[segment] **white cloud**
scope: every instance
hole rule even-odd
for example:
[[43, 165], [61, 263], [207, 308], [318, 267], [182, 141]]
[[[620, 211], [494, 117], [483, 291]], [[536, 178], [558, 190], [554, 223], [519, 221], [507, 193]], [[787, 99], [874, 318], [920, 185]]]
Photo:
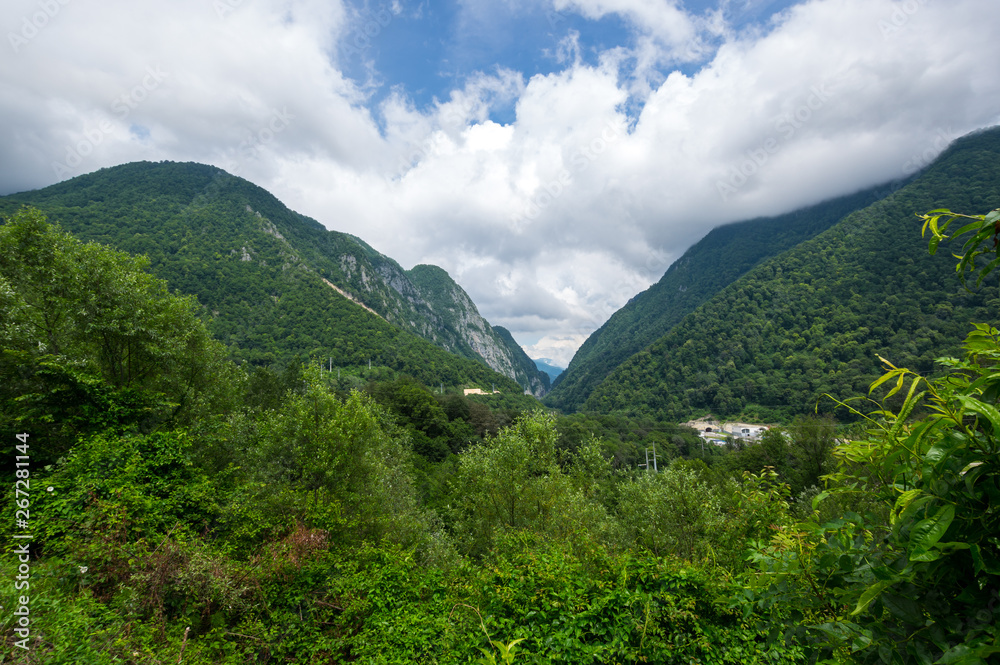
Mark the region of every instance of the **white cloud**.
[[[634, 43], [605, 52], [596, 65], [586, 65], [569, 50], [562, 72], [531, 76], [504, 69], [477, 75], [429, 109], [416, 110], [403, 89], [371, 109], [364, 84], [344, 77], [329, 54], [354, 33], [341, 3], [316, 0], [219, 0], [232, 10], [220, 16], [211, 0], [181, 0], [169, 4], [137, 0], [65, 5], [25, 43], [0, 50], [0, 117], [0, 188], [9, 192], [57, 182], [54, 163], [75, 174], [135, 159], [195, 160], [234, 170], [273, 192], [287, 204], [335, 229], [355, 234], [407, 266], [424, 262], [440, 264], [468, 290], [488, 320], [507, 327], [539, 354], [558, 360], [630, 298], [656, 280], [682, 251], [718, 223], [780, 212], [907, 174], [928, 161], [954, 136], [1000, 121], [1000, 82], [995, 75], [1000, 49], [990, 30], [1000, 22], [1000, 7], [992, 0], [956, 0], [947, 4], [913, 0], [810, 0], [782, 14], [766, 31], [739, 32], [721, 23], [725, 11], [696, 16], [665, 0], [555, 0], [553, 7], [595, 18], [615, 13], [634, 26]], [[0, 25], [16, 36], [39, 6], [38, 0], [13, 0], [0, 8]], [[695, 55], [706, 60], [700, 70], [656, 78], [655, 70]], [[490, 110], [514, 106], [516, 117], [509, 125], [492, 122]], [[725, 42], [707, 57], [707, 45], [722, 34]]]

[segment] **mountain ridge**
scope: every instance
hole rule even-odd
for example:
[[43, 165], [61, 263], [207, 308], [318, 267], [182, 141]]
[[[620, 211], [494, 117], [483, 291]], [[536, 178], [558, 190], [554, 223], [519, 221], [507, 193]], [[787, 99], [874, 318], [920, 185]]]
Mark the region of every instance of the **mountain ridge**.
[[[539, 372], [517, 374], [515, 362], [499, 363], [496, 359], [517, 357], [499, 335], [482, 336], [489, 324], [474, 310], [456, 325], [450, 325], [430, 306], [399, 264], [355, 236], [330, 230], [315, 220], [290, 210], [266, 190], [215, 167], [195, 163], [137, 162], [95, 171], [47, 188], [0, 197], [0, 212], [10, 212], [20, 204], [36, 205], [77, 236], [150, 257], [152, 271], [167, 280], [173, 289], [196, 294], [214, 317], [225, 314], [212, 328], [229, 346], [244, 348], [246, 359], [256, 362], [274, 361], [274, 353], [259, 348], [282, 346], [269, 331], [263, 313], [280, 299], [280, 294], [260, 292], [263, 284], [302, 282], [311, 274], [338, 297], [405, 331], [409, 331], [451, 353], [480, 362], [522, 385], [530, 385], [535, 394], [543, 394], [546, 384]], [[339, 346], [350, 356], [350, 343], [333, 334], [318, 332], [308, 341], [288, 342], [306, 356], [318, 345], [332, 351]], [[448, 290], [464, 303], [472, 300], [448, 277]], [[240, 318], [251, 322], [252, 335], [240, 330]], [[258, 273], [255, 283], [244, 274], [251, 264]], [[226, 280], [232, 278], [239, 283], [228, 292]]]
[[[620, 365], [597, 386], [582, 407], [586, 412], [642, 414], [671, 420], [709, 411], [722, 415], [786, 419], [813, 409], [823, 395], [842, 396], [867, 393], [867, 386], [882, 373], [878, 356], [921, 373], [935, 370], [932, 349], [956, 355], [972, 321], [994, 320], [998, 306], [995, 281], [978, 292], [966, 292], [945, 252], [930, 256], [916, 214], [943, 207], [972, 214], [992, 209], [1000, 202], [1000, 127], [962, 137], [906, 186], [845, 218], [823, 232], [762, 263], [715, 294], [656, 341]], [[832, 401], [824, 401], [823, 409], [833, 409]]]
[[847, 214], [877, 200], [888, 190], [898, 189], [902, 183], [889, 183], [825, 201], [778, 216], [754, 218], [717, 227], [705, 235], [672, 264], [655, 284], [634, 296], [582, 344], [564, 372], [554, 381], [552, 390], [544, 399], [547, 405], [567, 411], [579, 409], [599, 383], [630, 357], [650, 345], [717, 292], [743, 275], [761, 262], [788, 249], [834, 225]]

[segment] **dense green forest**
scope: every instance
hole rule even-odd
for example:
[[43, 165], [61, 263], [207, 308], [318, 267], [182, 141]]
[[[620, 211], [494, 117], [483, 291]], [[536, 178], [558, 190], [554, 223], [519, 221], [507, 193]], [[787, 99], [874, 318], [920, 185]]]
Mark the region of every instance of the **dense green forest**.
[[633, 298], [587, 339], [574, 356], [569, 366], [553, 385], [553, 391], [544, 399], [547, 405], [569, 412], [580, 409], [598, 384], [619, 366], [667, 333], [695, 309], [764, 260], [781, 254], [831, 227], [851, 212], [868, 206], [904, 183], [898, 183], [866, 190], [772, 218], [759, 218], [715, 228], [670, 266], [658, 282]]
[[[210, 332], [228, 346], [233, 357], [255, 365], [286, 364], [296, 358], [325, 357], [342, 369], [356, 370], [371, 364], [414, 376], [429, 384], [484, 386], [496, 382], [505, 391], [522, 392], [527, 385], [539, 396], [548, 388], [548, 378], [537, 370], [518, 345], [512, 346], [480, 317], [470, 299], [443, 270], [420, 266], [409, 273], [419, 280], [413, 284], [399, 265], [353, 236], [325, 230], [318, 222], [293, 212], [261, 188], [210, 166], [164, 162], [128, 164], [106, 169], [39, 190], [0, 198], [0, 214], [11, 214], [26, 203], [36, 207], [83, 240], [96, 241], [136, 255], [147, 255], [152, 274], [166, 280], [170, 288], [197, 297], [208, 313]], [[351, 302], [324, 282], [333, 284], [371, 309], [377, 316]], [[487, 370], [485, 354], [504, 375]], [[482, 340], [475, 350], [466, 336]]]
[[[923, 373], [935, 372], [935, 357], [956, 354], [971, 322], [994, 320], [998, 307], [995, 281], [980, 290], [966, 291], [951, 265], [921, 250], [920, 222], [913, 213], [939, 207], [966, 210], [991, 209], [1000, 196], [1000, 130], [994, 129], [958, 140], [915, 181], [874, 204], [850, 214], [828, 230], [763, 263], [717, 293], [652, 344], [622, 364], [594, 389], [582, 409], [601, 413], [618, 412], [670, 420], [704, 412], [779, 422], [816, 409], [831, 413], [836, 405], [823, 394], [841, 398], [862, 393], [880, 373], [879, 355]], [[841, 409], [839, 418], [853, 417]]]
[[[0, 226], [0, 441], [10, 493], [3, 505], [4, 577], [20, 582], [1, 586], [3, 659], [21, 663], [733, 663], [949, 663], [983, 665], [1000, 654], [996, 593], [1000, 564], [997, 516], [987, 508], [1000, 500], [1000, 332], [986, 324], [971, 327], [961, 358], [945, 361], [950, 376], [931, 380], [890, 365], [872, 396], [891, 400], [850, 431], [819, 418], [799, 418], [785, 430], [770, 429], [756, 445], [706, 446], [692, 431], [645, 417], [552, 414], [524, 410], [505, 395], [471, 399], [393, 372], [367, 378], [290, 362], [282, 371], [232, 363], [229, 349], [210, 335], [198, 303], [145, 272], [146, 261], [99, 245], [83, 243], [48, 223], [40, 211], [23, 208]], [[990, 253], [1000, 210], [970, 219], [980, 241], [964, 251]], [[934, 242], [948, 242], [947, 216], [930, 220]], [[651, 448], [658, 450], [658, 472], [637, 466]], [[941, 251], [934, 258], [954, 276], [954, 260]], [[927, 248], [917, 243], [912, 260], [920, 266]]]

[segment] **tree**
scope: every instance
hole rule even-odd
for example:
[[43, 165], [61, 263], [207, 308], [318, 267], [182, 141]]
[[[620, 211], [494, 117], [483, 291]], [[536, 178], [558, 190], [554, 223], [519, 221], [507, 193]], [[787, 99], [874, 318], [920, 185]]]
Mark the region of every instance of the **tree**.
[[821, 477], [831, 469], [832, 458], [831, 453], [835, 443], [835, 424], [829, 417], [802, 416], [797, 418], [789, 429], [791, 440], [791, 454], [797, 465], [797, 477], [793, 483], [789, 480], [794, 493], [814, 486], [818, 487], [822, 484]]
[[0, 228], [0, 314], [5, 322], [0, 332], [0, 422], [3, 429], [31, 428], [33, 432], [47, 434], [46, 455], [53, 459], [70, 446], [76, 434], [110, 427], [151, 429], [162, 424], [186, 424], [211, 410], [224, 411], [230, 408], [241, 374], [226, 358], [225, 347], [213, 340], [199, 316], [200, 308], [193, 298], [169, 293], [164, 282], [145, 273], [149, 261], [91, 243], [82, 243], [48, 222], [40, 211], [23, 207]]
[[[964, 359], [938, 358], [948, 374], [930, 379], [883, 359], [886, 370], [868, 394], [888, 385], [881, 407], [868, 415], [843, 402], [867, 423], [866, 432], [836, 447], [838, 469], [827, 477], [833, 485], [813, 500], [814, 517], [783, 530], [768, 544], [758, 544], [754, 557], [760, 570], [758, 604], [771, 604], [797, 638], [812, 647], [815, 659], [836, 656], [839, 662], [928, 663], [979, 665], [1000, 656], [1000, 616], [995, 612], [997, 584], [1000, 580], [1000, 516], [995, 510], [1000, 494], [1000, 329], [977, 323], [964, 344]], [[949, 224], [960, 217], [974, 220], [953, 235], [974, 234], [957, 257], [959, 273], [978, 271], [980, 285], [999, 262], [979, 260], [996, 251], [983, 243], [999, 234], [1000, 210], [981, 216], [957, 215], [940, 209], [923, 216], [932, 254], [944, 238]], [[827, 522], [820, 519], [822, 502], [834, 500], [854, 508]]]
[[[568, 538], [584, 525], [593, 533], [598, 532], [605, 521], [602, 508], [584, 499], [585, 483], [579, 482], [574, 486], [573, 479], [558, 466], [555, 444], [558, 435], [551, 415], [538, 411], [523, 416], [512, 425], [501, 430], [497, 435], [469, 448], [460, 454], [454, 495], [461, 498], [455, 512], [456, 529], [468, 552], [476, 555], [486, 553], [498, 532], [522, 529]], [[592, 467], [596, 462], [592, 455], [580, 463]]]

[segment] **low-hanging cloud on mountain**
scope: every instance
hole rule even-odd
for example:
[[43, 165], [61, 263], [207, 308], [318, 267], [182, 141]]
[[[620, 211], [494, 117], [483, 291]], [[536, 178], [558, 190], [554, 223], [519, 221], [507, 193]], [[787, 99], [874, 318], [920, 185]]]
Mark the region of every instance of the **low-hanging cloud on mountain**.
[[[404, 264], [436, 263], [463, 285], [489, 321], [506, 326], [533, 352], [567, 364], [573, 348], [630, 298], [659, 278], [672, 261], [712, 227], [730, 221], [781, 212], [911, 173], [928, 164], [954, 137], [1000, 121], [1000, 47], [991, 30], [1000, 23], [1000, 6], [992, 0], [815, 0], [793, 5], [764, 21], [734, 25], [731, 16], [770, 4], [729, 2], [696, 11], [667, 0], [552, 0], [550, 4], [459, 2], [464, 44], [472, 44], [500, 10], [535, 12], [559, 38], [551, 72], [535, 73], [499, 66], [474, 72], [430, 104], [418, 104], [406, 86], [386, 88], [373, 61], [364, 76], [345, 74], [345, 45], [361, 63], [370, 44], [388, 34], [394, 21], [416, 21], [423, 5], [394, 2], [360, 11], [355, 6], [316, 0], [193, 0], [84, 3], [80, 0], [12, 0], [0, 12], [8, 43], [1, 50], [0, 188], [4, 193], [40, 187], [108, 165], [143, 159], [213, 163], [265, 187], [291, 207], [335, 229], [352, 233]], [[569, 15], [596, 22], [617, 17], [629, 39], [596, 48], [557, 17]]]

